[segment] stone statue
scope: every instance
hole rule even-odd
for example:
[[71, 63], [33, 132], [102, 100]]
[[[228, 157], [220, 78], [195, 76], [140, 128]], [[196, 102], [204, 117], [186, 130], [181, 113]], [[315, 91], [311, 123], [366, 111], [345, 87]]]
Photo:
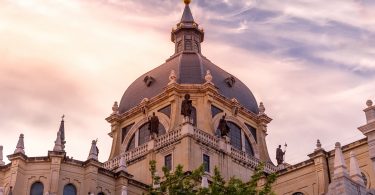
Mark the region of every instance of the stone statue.
[[192, 105], [192, 100], [190, 100], [190, 96], [189, 94], [185, 94], [184, 99], [182, 102], [181, 107], [181, 114], [185, 117], [189, 117], [189, 119], [190, 119], [192, 111], [193, 106]]
[[280, 144], [276, 151], [276, 157], [277, 163], [278, 165], [282, 164], [284, 160], [284, 156], [286, 151], [282, 151], [281, 146]]
[[159, 120], [157, 116], [156, 117], [155, 113], [154, 111], [152, 117], [149, 117], [148, 122], [148, 128], [150, 132], [150, 134], [154, 139], [155, 134], [157, 137], [159, 130]]
[[225, 121], [226, 114], [224, 114], [220, 120], [219, 123], [218, 128], [220, 131], [220, 135], [221, 137], [228, 136], [229, 131], [230, 133], [230, 129], [229, 127], [226, 120]]

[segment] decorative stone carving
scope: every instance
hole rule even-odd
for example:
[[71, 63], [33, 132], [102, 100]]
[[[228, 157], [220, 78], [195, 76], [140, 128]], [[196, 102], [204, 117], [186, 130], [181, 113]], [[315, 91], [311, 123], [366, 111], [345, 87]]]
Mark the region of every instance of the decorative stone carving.
[[155, 79], [152, 77], [147, 75], [144, 79], [144, 81], [147, 87], [149, 87], [153, 84], [151, 83], [154, 83]]
[[57, 151], [59, 152], [63, 151], [61, 139], [61, 133], [59, 130], [57, 133], [57, 137], [55, 141], [55, 145], [54, 146], [53, 151]]
[[212, 85], [212, 80], [213, 78], [211, 74], [210, 70], [207, 70], [206, 72], [205, 79], [206, 83], [211, 83]]
[[233, 87], [236, 81], [234, 77], [232, 76], [229, 77], [224, 80], [225, 82], [228, 86], [229, 87]]
[[121, 171], [125, 171], [126, 173], [127, 170], [126, 161], [124, 156], [121, 156], [118, 169], [117, 168], [117, 172]]
[[168, 85], [172, 84], [177, 82], [177, 78], [176, 74], [174, 70], [171, 70], [169, 77], [169, 81]]
[[14, 152], [14, 154], [19, 153], [25, 154], [24, 145], [24, 134], [20, 134], [18, 142], [16, 148]]
[[276, 158], [278, 166], [282, 164], [283, 164], [284, 160], [284, 156], [286, 151], [282, 151], [281, 146], [280, 144], [279, 146], [276, 150]]
[[265, 108], [263, 102], [260, 102], [258, 109], [259, 107], [259, 114], [264, 114], [265, 112]]
[[225, 121], [226, 114], [224, 114], [220, 120], [219, 123], [218, 128], [220, 131], [220, 136], [223, 137], [227, 137], [230, 131], [230, 129], [228, 125], [226, 119]]
[[319, 150], [323, 148], [320, 146], [322, 146], [320, 141], [321, 140], [317, 139], [316, 148], [315, 150]]
[[142, 108], [141, 109], [143, 114], [147, 116], [149, 111], [148, 105], [149, 103], [149, 99], [148, 98], [144, 98], [141, 102], [141, 104], [143, 104]]
[[113, 106], [112, 107], [112, 112], [113, 110], [112, 114], [118, 114], [119, 112], [119, 108], [118, 103], [119, 102], [115, 101]]
[[190, 121], [191, 117], [191, 115], [193, 108], [192, 104], [192, 100], [190, 100], [190, 96], [189, 94], [185, 94], [184, 99], [181, 104], [181, 113], [184, 117], [184, 119], [189, 119], [186, 121]]
[[366, 103], [367, 106], [370, 107], [374, 104], [373, 103], [372, 100], [367, 100]]
[[149, 116], [148, 123], [148, 128], [150, 132], [151, 138], [153, 139], [157, 137], [159, 133], [159, 123], [160, 125], [159, 119], [155, 114], [155, 112], [153, 112], [153, 114], [150, 118]]
[[96, 143], [97, 145], [97, 140], [92, 140], [92, 144], [90, 150], [88, 158], [88, 160], [91, 159], [98, 160], [99, 149], [97, 148]]
[[236, 98], [232, 98], [231, 100], [232, 104], [232, 108], [231, 112], [232, 110], [232, 115], [235, 116], [237, 116], [239, 109], [238, 103], [239, 103], [237, 99]]

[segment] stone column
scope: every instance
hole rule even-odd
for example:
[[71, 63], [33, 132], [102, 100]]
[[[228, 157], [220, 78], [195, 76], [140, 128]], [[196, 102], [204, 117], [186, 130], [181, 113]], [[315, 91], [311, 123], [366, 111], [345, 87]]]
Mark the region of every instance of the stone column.
[[367, 138], [367, 140], [369, 148], [369, 156], [372, 161], [372, 165], [374, 170], [375, 170], [375, 106], [374, 106], [372, 101], [370, 100], [369, 100], [366, 102], [367, 108], [363, 110], [365, 112], [366, 118], [366, 124], [358, 128]]

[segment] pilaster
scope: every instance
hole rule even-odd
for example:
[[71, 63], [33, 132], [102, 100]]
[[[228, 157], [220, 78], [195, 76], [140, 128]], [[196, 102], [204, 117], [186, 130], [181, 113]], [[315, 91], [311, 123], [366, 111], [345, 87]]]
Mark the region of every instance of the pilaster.
[[24, 180], [24, 169], [26, 162], [27, 157], [25, 154], [21, 153], [14, 153], [16, 154], [9, 155], [7, 156], [9, 160], [11, 163], [10, 174], [11, 174], [9, 183], [9, 187], [12, 187], [13, 189], [13, 194], [22, 194], [22, 188]]
[[98, 161], [91, 159], [90, 159], [84, 162], [85, 171], [84, 174], [84, 183], [85, 191], [87, 192], [96, 193], [97, 189], [96, 190], [98, 179], [98, 170], [101, 165]]
[[314, 160], [315, 174], [316, 172], [317, 180], [317, 194], [323, 194], [327, 193], [330, 180], [327, 158], [328, 153], [323, 149], [322, 148], [318, 148], [312, 153], [308, 155], [310, 158]]
[[375, 106], [374, 106], [372, 101], [370, 100], [369, 100], [366, 102], [367, 108], [363, 110], [365, 112], [366, 118], [366, 124], [358, 128], [367, 138], [367, 140], [369, 148], [369, 156], [372, 162], [373, 169], [375, 170]]
[[49, 188], [46, 186], [49, 192], [49, 195], [56, 195], [58, 194], [59, 180], [60, 176], [61, 164], [66, 154], [65, 152], [50, 151], [48, 152], [48, 156], [51, 160], [50, 177], [50, 184]]

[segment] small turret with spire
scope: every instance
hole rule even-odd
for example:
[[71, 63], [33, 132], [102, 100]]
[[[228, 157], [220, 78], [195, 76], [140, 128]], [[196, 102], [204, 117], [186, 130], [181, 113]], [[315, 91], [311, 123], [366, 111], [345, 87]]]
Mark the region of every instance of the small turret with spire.
[[65, 140], [65, 134], [64, 123], [64, 119], [65, 115], [64, 115], [60, 118], [62, 118], [59, 129], [57, 133], [57, 137], [55, 141], [55, 145], [54, 146], [53, 151], [64, 152], [65, 144], [66, 143]]
[[199, 25], [195, 22], [189, 6], [191, 0], [184, 0], [185, 6], [181, 19], [181, 21], [177, 24], [177, 28], [172, 30], [171, 37], [171, 41], [176, 44], [175, 45], [175, 54], [183, 52], [201, 53], [201, 47], [200, 43], [203, 42], [204, 38], [204, 33], [203, 29], [199, 29], [198, 27]]
[[24, 134], [20, 134], [19, 139], [17, 143], [16, 150], [15, 148], [14, 154], [19, 153], [25, 154], [24, 145]]

